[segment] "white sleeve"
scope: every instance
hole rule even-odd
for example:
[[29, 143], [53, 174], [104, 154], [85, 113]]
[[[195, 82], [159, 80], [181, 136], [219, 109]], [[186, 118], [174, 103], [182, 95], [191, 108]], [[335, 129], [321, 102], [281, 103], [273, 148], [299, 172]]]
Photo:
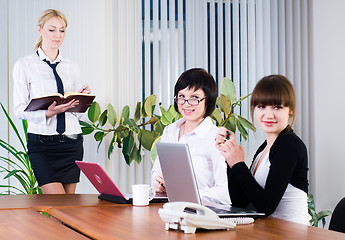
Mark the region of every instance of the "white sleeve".
[[227, 166], [224, 158], [217, 149], [216, 149], [215, 153], [210, 157], [212, 157], [213, 169], [212, 168], [215, 183], [213, 187], [206, 187], [202, 189], [200, 189], [200, 196], [201, 194], [203, 200], [210, 202], [216, 202], [222, 204], [230, 204], [231, 202], [228, 189], [227, 170]]
[[29, 69], [24, 66], [24, 62], [19, 60], [19, 61], [15, 63], [13, 70], [14, 89], [13, 93], [14, 115], [20, 119], [25, 119], [32, 122], [45, 124], [49, 123], [50, 119], [46, 119], [45, 112], [46, 114], [46, 110], [30, 111], [26, 112], [24, 111], [30, 101], [30, 89], [29, 84], [28, 73]]

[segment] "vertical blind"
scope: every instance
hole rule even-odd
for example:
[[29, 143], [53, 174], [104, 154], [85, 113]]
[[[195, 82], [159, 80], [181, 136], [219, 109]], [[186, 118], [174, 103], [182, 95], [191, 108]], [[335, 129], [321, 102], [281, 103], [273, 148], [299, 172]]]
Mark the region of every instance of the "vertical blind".
[[[235, 84], [237, 91], [237, 97], [246, 95], [252, 91], [257, 81], [265, 75], [274, 74], [282, 74], [287, 76], [294, 84], [297, 96], [298, 109], [297, 120], [294, 127], [295, 131], [299, 134], [308, 146], [309, 142], [309, 74], [308, 29], [309, 1], [275, 0], [249, 0], [245, 1], [233, 0], [168, 0], [139, 0], [130, 5], [131, 1], [118, 1], [119, 5], [142, 9], [135, 12], [143, 15], [136, 15], [134, 21], [138, 23], [135, 30], [129, 24], [129, 19], [135, 15], [122, 16], [125, 12], [123, 7], [117, 7], [118, 12], [114, 12], [114, 18], [124, 17], [123, 21], [128, 21], [127, 25], [119, 26], [114, 28], [117, 38], [124, 38], [123, 43], [128, 44], [134, 38], [132, 49], [142, 45], [142, 54], [127, 51], [121, 58], [129, 58], [128, 54], [133, 54], [141, 60], [129, 63], [122, 60], [117, 62], [117, 69], [125, 69], [129, 67], [125, 64], [130, 64], [131, 71], [136, 72], [134, 85], [142, 82], [142, 99], [154, 93], [164, 108], [172, 104], [173, 96], [173, 87], [179, 75], [187, 69], [194, 67], [203, 67], [212, 74], [219, 86], [224, 76], [230, 78]], [[259, 131], [254, 134], [250, 133], [248, 141], [242, 143], [246, 150], [248, 161], [264, 138], [263, 133]], [[138, 180], [138, 171], [146, 171], [141, 180], [149, 182], [149, 174], [150, 164], [146, 153], [146, 163], [136, 167], [136, 178], [131, 182]], [[236, 112], [249, 119], [249, 99]], [[121, 93], [130, 96], [139, 96], [140, 90], [129, 89]], [[134, 81], [127, 75], [123, 75], [120, 82]], [[121, 44], [119, 48], [127, 49]], [[114, 102], [123, 106], [124, 103]], [[119, 161], [120, 166], [125, 161]]]

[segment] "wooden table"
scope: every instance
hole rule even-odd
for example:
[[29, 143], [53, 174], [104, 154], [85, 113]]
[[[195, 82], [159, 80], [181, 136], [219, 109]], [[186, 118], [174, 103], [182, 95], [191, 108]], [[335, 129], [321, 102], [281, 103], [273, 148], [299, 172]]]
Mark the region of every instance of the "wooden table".
[[184, 234], [183, 232], [172, 230], [166, 231], [163, 223], [158, 214], [158, 210], [163, 204], [151, 204], [147, 207], [134, 207], [131, 205], [118, 205], [90, 207], [54, 207], [47, 210], [47, 213], [62, 221], [69, 226], [94, 239], [191, 239], [235, 239], [248, 240], [253, 239], [276, 240], [282, 239], [301, 240], [305, 239], [318, 240], [345, 239], [345, 234], [286, 221], [270, 217], [256, 220], [254, 224], [246, 225], [238, 225], [235, 229], [227, 231], [206, 231], [199, 230], [194, 234]]
[[92, 206], [113, 205], [117, 205], [107, 201], [99, 200], [97, 194], [44, 194], [34, 194], [32, 195], [0, 195], [0, 210], [33, 208], [38, 211], [42, 212], [52, 207], [59, 206]]
[[[243, 240], [258, 239], [273, 240], [286, 239], [301, 240], [305, 239], [320, 240], [345, 239], [345, 234], [327, 230], [294, 223], [270, 217], [256, 220], [254, 224], [238, 226], [234, 229], [227, 231], [213, 231], [199, 230], [194, 234], [185, 234], [180, 231], [170, 230], [166, 232], [164, 225], [158, 214], [158, 210], [163, 204], [151, 204], [146, 207], [134, 207], [130, 205], [120, 205], [98, 199], [96, 194], [78, 194], [74, 195], [0, 195], [0, 239], [83, 239], [87, 237], [97, 239], [202, 239], [239, 239]], [[49, 218], [39, 213], [40, 210], [50, 214], [54, 218]], [[59, 219], [63, 224], [53, 219]]]
[[23, 239], [28, 240], [35, 239], [47, 239], [51, 240], [70, 239], [76, 240], [81, 239], [89, 239], [81, 234], [67, 227], [56, 221], [51, 220], [49, 217], [45, 216], [38, 212], [32, 209], [16, 209], [12, 210], [0, 210], [0, 239], [8, 239], [19, 240]]

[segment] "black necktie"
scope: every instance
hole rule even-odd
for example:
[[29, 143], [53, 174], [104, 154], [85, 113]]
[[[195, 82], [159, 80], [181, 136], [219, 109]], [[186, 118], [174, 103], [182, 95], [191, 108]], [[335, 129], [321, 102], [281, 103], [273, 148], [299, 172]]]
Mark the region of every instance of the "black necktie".
[[[56, 68], [59, 62], [52, 64], [48, 61], [46, 59], [42, 60], [44, 61], [52, 68], [56, 81], [57, 85], [58, 93], [62, 93], [60, 94], [64, 95], [64, 90], [62, 81], [56, 70]], [[64, 112], [62, 113], [57, 114], [57, 132], [61, 135], [64, 131], [65, 133], [65, 114]]]

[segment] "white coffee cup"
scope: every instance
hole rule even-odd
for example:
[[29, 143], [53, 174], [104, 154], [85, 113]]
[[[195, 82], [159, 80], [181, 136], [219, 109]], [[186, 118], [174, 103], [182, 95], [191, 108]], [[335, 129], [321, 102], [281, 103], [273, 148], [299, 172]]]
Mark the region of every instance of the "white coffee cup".
[[149, 205], [149, 201], [150, 201], [154, 198], [155, 194], [155, 190], [154, 187], [150, 187], [149, 185], [145, 184], [135, 184], [137, 185], [132, 185], [133, 204], [135, 206], [145, 206]]

